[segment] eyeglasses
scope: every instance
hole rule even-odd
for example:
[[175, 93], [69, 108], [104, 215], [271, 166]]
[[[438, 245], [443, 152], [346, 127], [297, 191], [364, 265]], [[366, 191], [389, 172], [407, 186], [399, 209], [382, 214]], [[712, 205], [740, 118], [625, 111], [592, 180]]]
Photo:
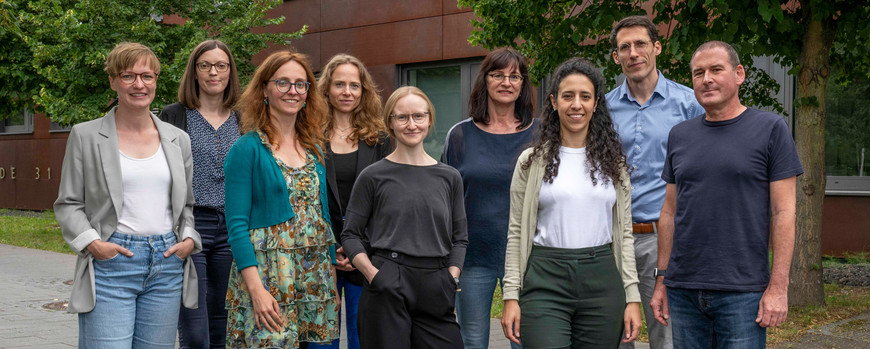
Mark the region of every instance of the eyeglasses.
[[355, 92], [360, 90], [361, 88], [361, 84], [357, 83], [352, 83], [348, 84], [344, 82], [339, 81], [334, 83], [333, 86], [337, 89], [341, 90], [345, 90], [345, 88], [349, 87], [350, 91], [351, 91]]
[[633, 43], [624, 43], [618, 46], [617, 50], [621, 54], [627, 55], [630, 54], [631, 49], [632, 45], [638, 51], [642, 51], [646, 50], [648, 46], [652, 42], [649, 40], [638, 40]]
[[139, 74], [127, 72], [117, 74], [122, 82], [126, 84], [131, 85], [135, 83], [137, 76], [141, 79], [142, 83], [146, 85], [151, 85], [155, 83], [157, 79], [158, 75], [152, 72], [141, 73]]
[[280, 92], [285, 93], [290, 91], [291, 87], [295, 88], [296, 94], [305, 94], [308, 90], [311, 84], [310, 82], [300, 81], [294, 83], [288, 80], [284, 79], [276, 79], [264, 81], [264, 85], [269, 82], [274, 82], [277, 90]]
[[210, 71], [212, 67], [216, 67], [215, 68], [217, 72], [225, 72], [230, 68], [229, 63], [223, 62], [212, 63], [204, 61], [202, 61], [195, 64], [198, 71], [202, 72], [206, 72]]
[[500, 83], [501, 82], [506, 78], [504, 77], [508, 77], [510, 82], [513, 83], [517, 83], [522, 81], [523, 80], [523, 76], [514, 74], [507, 76], [501, 73], [495, 72], [491, 73], [486, 74], [495, 81]]
[[428, 112], [424, 112], [409, 114], [392, 114], [389, 116], [396, 120], [398, 124], [403, 126], [408, 125], [411, 120], [416, 124], [422, 124], [426, 121], [428, 121], [428, 117], [430, 113]]

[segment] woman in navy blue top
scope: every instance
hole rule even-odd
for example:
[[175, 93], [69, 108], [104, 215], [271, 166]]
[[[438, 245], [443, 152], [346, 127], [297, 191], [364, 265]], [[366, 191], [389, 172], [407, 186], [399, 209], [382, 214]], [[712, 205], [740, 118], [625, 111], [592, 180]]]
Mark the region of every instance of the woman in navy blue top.
[[200, 303], [197, 309], [182, 309], [179, 316], [178, 331], [180, 348], [224, 348], [225, 340], [227, 312], [225, 308], [225, 299], [232, 260], [224, 212], [224, 179], [223, 162], [230, 148], [240, 136], [238, 117], [232, 107], [238, 99], [240, 90], [236, 67], [231, 51], [223, 42], [216, 40], [207, 40], [195, 47], [190, 56], [178, 92], [179, 102], [165, 107], [159, 117], [187, 132], [191, 139], [193, 162], [193, 191], [196, 202], [194, 207], [195, 227], [202, 237], [203, 251], [192, 256], [198, 274], [198, 292]]
[[[453, 126], [448, 133], [441, 161], [454, 167], [460, 172], [463, 182], [469, 241], [460, 283], [462, 290], [457, 296], [456, 309], [465, 348], [488, 348], [489, 339], [490, 311], [494, 289], [503, 275], [509, 208], [509, 191], [511, 179], [518, 156], [530, 143], [538, 127], [534, 117], [527, 61], [519, 52], [511, 48], [500, 48], [488, 54], [482, 63], [474, 84], [470, 100], [470, 117]], [[513, 349], [521, 346], [512, 342]]]

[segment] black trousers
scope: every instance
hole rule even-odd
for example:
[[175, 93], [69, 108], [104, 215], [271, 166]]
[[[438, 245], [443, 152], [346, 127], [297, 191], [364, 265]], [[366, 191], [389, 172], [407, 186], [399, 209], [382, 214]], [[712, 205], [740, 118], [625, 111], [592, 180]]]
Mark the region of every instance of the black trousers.
[[454, 311], [457, 285], [448, 271], [446, 258], [430, 258], [406, 256], [396, 252], [377, 251], [372, 258], [373, 265], [379, 269], [371, 283], [365, 285], [360, 298], [358, 314], [358, 329], [362, 349], [402, 348], [413, 349], [429, 348], [436, 349], [463, 348], [460, 330]]

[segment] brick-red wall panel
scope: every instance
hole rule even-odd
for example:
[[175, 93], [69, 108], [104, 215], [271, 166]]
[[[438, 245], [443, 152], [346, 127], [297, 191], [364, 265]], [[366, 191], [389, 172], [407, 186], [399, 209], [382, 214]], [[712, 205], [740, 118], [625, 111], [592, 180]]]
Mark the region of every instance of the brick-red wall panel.
[[826, 196], [824, 200], [822, 227], [822, 249], [824, 255], [842, 255], [846, 252], [855, 252], [859, 251], [870, 252], [870, 215], [866, 214], [870, 211], [870, 197], [864, 196]]
[[475, 17], [472, 12], [459, 13], [443, 16], [443, 31], [442, 35], [444, 56], [443, 59], [465, 58], [479, 56], [485, 56], [489, 51], [477, 46], [471, 46], [468, 42], [468, 38], [473, 28], [470, 21]]
[[440, 1], [370, 0], [323, 0], [322, 7], [322, 27], [323, 31], [380, 24], [438, 16], [442, 14]]
[[399, 64], [414, 62], [434, 61], [442, 59], [441, 31], [441, 17], [434, 17], [421, 19], [324, 32], [321, 33], [321, 57], [330, 57], [337, 53], [346, 53], [354, 55], [370, 65]]

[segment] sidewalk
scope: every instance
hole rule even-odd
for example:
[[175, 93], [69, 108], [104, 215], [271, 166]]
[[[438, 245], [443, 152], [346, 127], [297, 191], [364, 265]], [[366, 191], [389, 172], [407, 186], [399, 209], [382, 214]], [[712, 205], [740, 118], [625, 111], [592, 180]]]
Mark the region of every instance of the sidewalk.
[[[0, 244], [0, 348], [75, 348], [77, 344], [77, 316], [63, 311], [51, 310], [43, 308], [44, 304], [68, 299], [71, 287], [63, 282], [71, 280], [76, 256]], [[866, 312], [855, 317], [812, 330], [794, 342], [783, 343], [772, 348], [870, 348], [870, 312]], [[491, 321], [490, 348], [504, 349], [509, 347], [508, 341], [504, 338], [498, 318]], [[649, 348], [646, 343], [637, 343], [636, 348], [641, 349]]]
[[0, 244], [0, 301], [0, 348], [77, 348], [77, 319], [76, 315], [61, 311], [45, 309], [43, 305], [51, 302], [68, 300], [71, 287], [63, 282], [72, 279], [76, 256]]

